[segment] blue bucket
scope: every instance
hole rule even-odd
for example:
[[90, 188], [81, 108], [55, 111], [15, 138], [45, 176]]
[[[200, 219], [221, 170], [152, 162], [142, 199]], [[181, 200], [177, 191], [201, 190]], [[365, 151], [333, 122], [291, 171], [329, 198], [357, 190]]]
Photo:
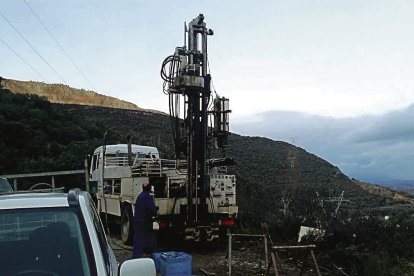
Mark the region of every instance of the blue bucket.
[[160, 257], [161, 253], [157, 252], [158, 253], [152, 253], [152, 258], [154, 262], [156, 269], [157, 272], [161, 271], [160, 270]]
[[165, 252], [160, 254], [160, 271], [162, 276], [175, 276], [188, 275], [192, 275], [192, 256], [182, 252]]

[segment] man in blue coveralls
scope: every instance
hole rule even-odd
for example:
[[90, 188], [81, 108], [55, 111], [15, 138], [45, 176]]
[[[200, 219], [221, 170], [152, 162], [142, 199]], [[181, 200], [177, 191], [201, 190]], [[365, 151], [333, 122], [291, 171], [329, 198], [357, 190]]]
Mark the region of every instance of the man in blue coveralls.
[[154, 200], [154, 198], [150, 195], [151, 187], [149, 183], [144, 183], [142, 186], [142, 192], [138, 196], [135, 203], [134, 226], [133, 254], [133, 258], [140, 258], [142, 254], [144, 249], [148, 249], [152, 254], [156, 249], [156, 239], [155, 234], [153, 228], [153, 218], [157, 212]]

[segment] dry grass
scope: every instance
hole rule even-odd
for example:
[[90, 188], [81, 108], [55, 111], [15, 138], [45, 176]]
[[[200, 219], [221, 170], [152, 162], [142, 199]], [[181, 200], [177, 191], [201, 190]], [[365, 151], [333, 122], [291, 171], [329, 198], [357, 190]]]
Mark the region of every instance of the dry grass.
[[135, 110], [144, 110], [136, 105], [116, 98], [99, 94], [93, 91], [88, 91], [81, 89], [77, 89], [61, 84], [49, 84], [41, 82], [11, 80], [3, 78], [2, 83], [3, 88], [8, 89], [14, 93], [23, 94], [34, 94], [45, 98], [53, 103], [86, 105], [93, 106], [117, 108]]

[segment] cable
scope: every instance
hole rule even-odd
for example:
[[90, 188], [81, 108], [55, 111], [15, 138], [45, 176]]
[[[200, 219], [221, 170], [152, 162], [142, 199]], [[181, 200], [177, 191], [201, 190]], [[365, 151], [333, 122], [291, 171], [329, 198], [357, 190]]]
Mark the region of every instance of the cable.
[[[161, 77], [164, 81], [163, 86], [163, 93], [167, 95], [170, 93], [169, 89], [172, 84], [173, 84], [174, 80], [174, 78], [178, 72], [180, 61], [178, 56], [172, 55], [170, 56], [169, 56], [164, 60], [162, 64], [160, 73]], [[169, 69], [167, 73], [166, 68], [169, 63]]]
[[95, 91], [97, 90], [95, 87], [80, 69], [76, 64], [74, 61], [65, 50], [61, 44], [60, 44], [52, 33], [49, 29], [30, 5], [27, 1], [28, 0], [24, 0], [25, 4], [28, 6], [31, 11], [41, 24], [51, 37], [54, 41], [59, 47], [64, 54], [70, 61], [77, 70]]
[[[211, 85], [213, 89], [214, 94], [215, 92], [216, 97], [219, 97], [218, 93], [216, 91], [213, 80], [211, 77]], [[211, 74], [211, 70], [208, 57], [207, 55], [207, 70], [209, 74]], [[205, 40], [205, 45], [207, 45], [207, 43]], [[206, 47], [207, 49], [207, 46]]]
[[21, 56], [12, 48], [2, 39], [0, 37], [0, 41], [11, 51], [20, 59], [36, 73], [41, 79], [46, 81], [49, 82], [46, 78], [31, 65]]
[[[163, 93], [169, 96], [169, 116], [173, 137], [176, 148], [177, 148], [181, 140], [180, 121], [179, 117], [180, 113], [180, 98], [179, 94], [174, 93], [169, 89], [174, 83], [174, 79], [178, 74], [180, 66], [180, 60], [179, 56], [175, 55], [170, 55], [163, 61], [160, 72], [161, 77], [164, 81], [163, 86]], [[176, 157], [179, 158], [179, 152], [176, 150]]]
[[[211, 78], [211, 85], [213, 89], [214, 94], [215, 92], [216, 97], [219, 97], [218, 93], [217, 93], [214, 85], [213, 78]], [[208, 70], [209, 74], [211, 70], [210, 67], [209, 60], [207, 60]]]
[[4, 14], [0, 12], [0, 14], [7, 22], [16, 32], [30, 47], [48, 66], [61, 80], [63, 83], [67, 85], [66, 81], [61, 77], [61, 76], [43, 57], [30, 43], [17, 29], [8, 19]]

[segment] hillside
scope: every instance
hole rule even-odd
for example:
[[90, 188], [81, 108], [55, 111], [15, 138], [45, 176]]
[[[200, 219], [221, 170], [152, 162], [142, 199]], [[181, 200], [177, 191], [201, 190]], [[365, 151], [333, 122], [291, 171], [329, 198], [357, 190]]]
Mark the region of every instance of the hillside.
[[377, 195], [382, 197], [386, 199], [387, 202], [398, 202], [401, 206], [405, 204], [409, 206], [410, 206], [414, 205], [414, 200], [413, 196], [408, 193], [406, 193], [402, 191], [398, 191], [388, 188], [377, 185], [375, 185], [368, 183], [361, 182], [357, 180], [353, 179], [352, 182], [363, 189], [364, 190], [374, 195]]
[[81, 168], [81, 161], [88, 152], [93, 150], [100, 141], [103, 134], [102, 126], [88, 120], [77, 120], [73, 116], [57, 111], [51, 103], [37, 96], [20, 94], [14, 94], [9, 91], [0, 89], [0, 174], [21, 173], [76, 169]]
[[[317, 191], [320, 198], [338, 196], [343, 190], [345, 198], [349, 199], [350, 203], [344, 204], [342, 208], [359, 209], [370, 208], [380, 205], [392, 205], [412, 201], [397, 193], [391, 197], [387, 189], [365, 183], [350, 180], [336, 167], [308, 152], [287, 143], [259, 137], [245, 137], [234, 134], [230, 136], [228, 153], [235, 158], [237, 164], [233, 170], [238, 177], [242, 187], [241, 194], [255, 192], [259, 200], [256, 204], [249, 200], [246, 209], [250, 210], [250, 204], [257, 206], [267, 206], [271, 203], [276, 208], [282, 208], [281, 199], [283, 197], [293, 202], [297, 199], [302, 199], [302, 193], [308, 193], [310, 201], [318, 201]], [[36, 95], [56, 104], [53, 108], [46, 102], [42, 105], [47, 106], [46, 110], [37, 110], [33, 116], [33, 109], [27, 114], [26, 123], [35, 127], [35, 133], [45, 127], [38, 125], [34, 121], [43, 122], [45, 117], [50, 116], [49, 125], [39, 139], [33, 133], [35, 140], [48, 138], [52, 144], [62, 145], [62, 141], [50, 134], [50, 129], [60, 124], [55, 119], [66, 118], [62, 126], [69, 124], [74, 120], [78, 126], [83, 126], [86, 130], [74, 132], [81, 133], [82, 140], [87, 138], [88, 127], [95, 127], [99, 125], [101, 129], [95, 131], [93, 135], [94, 142], [90, 146], [99, 144], [99, 139], [96, 135], [108, 130], [113, 141], [125, 142], [125, 136], [131, 132], [134, 136], [134, 142], [140, 144], [157, 145], [164, 157], [173, 158], [173, 150], [172, 135], [168, 116], [158, 111], [141, 109], [134, 104], [90, 91], [72, 88], [66, 85], [58, 84], [48, 84], [39, 82], [11, 80], [0, 78], [1, 87], [16, 94], [29, 95]], [[45, 165], [37, 166], [33, 162], [33, 167], [38, 169], [48, 166], [52, 169], [75, 166], [76, 160], [72, 160], [70, 165], [65, 161], [48, 163], [44, 158]], [[14, 114], [11, 118], [22, 119], [22, 112], [20, 107], [3, 106], [6, 110], [0, 110], [8, 116]], [[30, 171], [32, 167], [26, 165], [24, 169], [15, 165], [2, 166], [8, 172], [21, 171]], [[76, 141], [76, 134], [66, 135], [67, 140], [72, 138]], [[306, 206], [312, 202], [304, 202], [296, 205]], [[56, 127], [53, 132], [66, 131], [64, 126], [62, 131]], [[38, 104], [41, 100], [34, 97], [34, 101]], [[18, 99], [23, 101], [25, 96]]]
[[375, 183], [385, 187], [386, 187], [392, 190], [400, 192], [409, 194], [414, 196], [414, 180], [389, 180], [387, 181], [383, 181], [379, 183]]
[[9, 90], [14, 93], [21, 94], [33, 94], [45, 98], [52, 103], [73, 104], [107, 107], [137, 110], [143, 110], [134, 104], [115, 98], [96, 93], [96, 92], [73, 88], [66, 85], [58, 84], [49, 84], [40, 82], [12, 80], [3, 78], [1, 81], [1, 87]]
[[[337, 197], [343, 192], [346, 200], [339, 210], [339, 217], [345, 221], [344, 229], [333, 239], [327, 239], [325, 244], [318, 246], [317, 258], [325, 266], [335, 270], [330, 263], [343, 268], [347, 275], [413, 275], [414, 243], [413, 235], [412, 204], [405, 203], [406, 199], [398, 197], [390, 192], [351, 180], [336, 167], [316, 156], [290, 144], [261, 137], [248, 137], [232, 134], [229, 140], [228, 154], [236, 160], [236, 165], [230, 170], [237, 175], [237, 199], [242, 228], [254, 233], [260, 233], [259, 225], [263, 222], [267, 223], [274, 242], [278, 244], [296, 244], [297, 234], [301, 225], [325, 228], [331, 220], [336, 203], [330, 203], [329, 198]], [[52, 104], [44, 99], [34, 95], [14, 94], [7, 90], [0, 89], [0, 170], [0, 174], [76, 169], [83, 168], [83, 159], [101, 144], [104, 132], [108, 130], [107, 143], [126, 143], [126, 134], [133, 133], [133, 143], [158, 146], [162, 157], [167, 158], [173, 155], [171, 134], [168, 116], [144, 111], [77, 105]], [[83, 187], [83, 176], [75, 179], [56, 179], [57, 184], [67, 187]], [[283, 209], [282, 198], [289, 202], [288, 208]], [[392, 216], [386, 221], [376, 214]], [[29, 187], [34, 183], [23, 183], [23, 187]]]
[[[126, 142], [125, 136], [132, 132], [135, 143], [157, 146], [165, 158], [173, 158], [173, 145], [169, 117], [164, 115], [139, 109], [134, 105], [119, 100], [94, 93], [75, 89], [66, 86], [8, 80], [3, 80], [2, 85], [13, 89], [14, 93], [23, 95], [14, 97], [4, 90], [0, 113], [7, 124], [3, 126], [2, 133], [14, 133], [13, 137], [5, 136], [3, 146], [16, 144], [15, 155], [29, 159], [23, 162], [7, 162], [3, 153], [3, 165], [0, 160], [0, 170], [9, 173], [42, 170], [67, 169], [82, 166], [83, 156], [91, 153], [94, 147], [100, 144], [100, 140], [105, 130], [109, 131], [108, 142]], [[268, 217], [267, 212], [250, 212], [250, 210], [265, 209], [270, 206], [278, 210], [283, 208], [282, 197], [291, 202], [289, 211], [302, 215], [307, 211], [311, 217], [319, 209], [314, 203], [324, 198], [338, 196], [344, 190], [344, 196], [351, 201], [342, 205], [342, 210], [371, 208], [376, 206], [393, 204], [396, 200], [386, 200], [384, 195], [370, 192], [362, 186], [354, 183], [337, 168], [316, 156], [287, 143], [259, 137], [244, 137], [233, 133], [229, 140], [228, 154], [236, 160], [236, 166], [232, 169], [238, 178], [240, 198], [255, 196], [253, 200], [239, 201], [241, 209], [245, 210], [245, 214], [259, 220]], [[37, 96], [44, 96], [59, 104], [52, 105], [48, 102], [32, 96], [24, 96], [34, 91]], [[65, 152], [84, 145], [79, 157], [71, 152]], [[105, 105], [118, 106], [122, 108], [95, 107], [90, 103]], [[23, 156], [21, 145], [37, 148], [24, 150], [28, 156]], [[31, 137], [34, 143], [25, 144], [26, 137]], [[3, 152], [13, 152], [13, 148], [8, 147]], [[313, 205], [316, 209], [312, 211], [309, 205]], [[66, 104], [73, 101], [79, 104]], [[62, 153], [68, 157], [63, 159]], [[18, 124], [23, 124], [19, 129]]]
[[[239, 197], [247, 200], [239, 200], [240, 207], [247, 216], [260, 220], [269, 219], [269, 205], [274, 210], [279, 210], [282, 206], [281, 201], [282, 193], [288, 190], [288, 196], [291, 201], [291, 211], [300, 214], [307, 212], [311, 216], [318, 211], [316, 191], [322, 197], [338, 196], [344, 190], [344, 197], [351, 202], [342, 205], [342, 210], [354, 209], [364, 209], [386, 204], [392, 205], [394, 202], [386, 202], [382, 196], [369, 193], [354, 183], [337, 168], [326, 161], [302, 149], [281, 141], [274, 141], [270, 139], [259, 137], [247, 137], [234, 134], [230, 134], [229, 141], [228, 155], [235, 158], [236, 164], [232, 171], [238, 177]], [[148, 112], [74, 105], [57, 105], [56, 108], [65, 113], [89, 119], [103, 125], [109, 132], [118, 135], [125, 143], [127, 133], [132, 133], [137, 141], [141, 144], [155, 145], [159, 147], [163, 156], [169, 158], [173, 157], [172, 144], [172, 138], [169, 117]], [[291, 170], [290, 155], [296, 156], [295, 165], [295, 170]], [[313, 210], [308, 206], [314, 206]]]

